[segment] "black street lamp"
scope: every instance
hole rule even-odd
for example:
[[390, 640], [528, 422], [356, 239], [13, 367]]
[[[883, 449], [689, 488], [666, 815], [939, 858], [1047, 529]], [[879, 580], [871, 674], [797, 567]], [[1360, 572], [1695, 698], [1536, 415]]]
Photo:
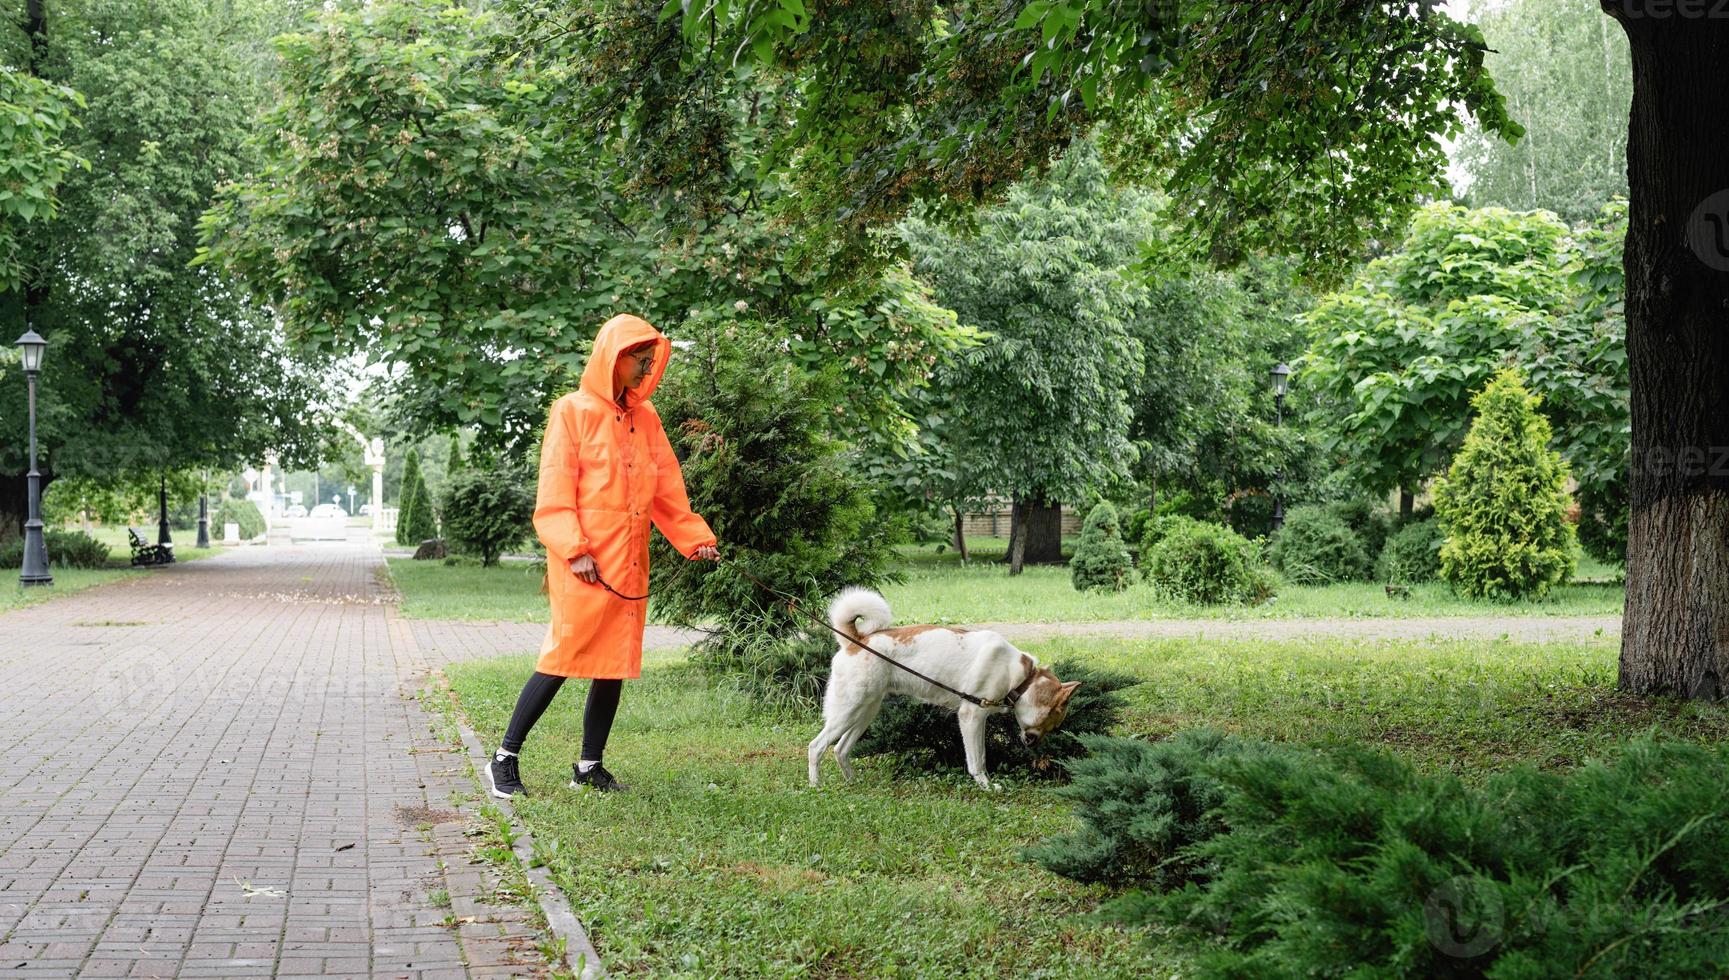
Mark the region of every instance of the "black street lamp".
[[158, 546], [166, 546], [165, 550], [167, 557], [163, 564], [172, 563], [172, 541], [166, 499], [166, 483], [165, 474], [160, 477], [159, 492], [159, 517]]
[[208, 475], [205, 471], [201, 476], [197, 533], [195, 547], [205, 549], [210, 547], [209, 530], [208, 495]]
[[40, 477], [37, 466], [36, 421], [36, 379], [42, 365], [47, 342], [29, 328], [16, 342], [22, 353], [22, 365], [27, 379], [28, 395], [29, 467], [27, 477], [27, 515], [20, 580], [22, 586], [52, 585], [52, 581], [40, 512]]
[[[1276, 427], [1282, 427], [1282, 410], [1283, 400], [1288, 388], [1288, 381], [1291, 370], [1286, 363], [1280, 362], [1271, 369], [1270, 374], [1275, 396], [1276, 416]], [[1282, 497], [1277, 491], [1277, 485], [1282, 479], [1282, 474], [1276, 471], [1274, 475], [1275, 491], [1275, 507], [1272, 519], [1272, 530], [1275, 534], [1281, 529], [1284, 518], [1284, 511]]]

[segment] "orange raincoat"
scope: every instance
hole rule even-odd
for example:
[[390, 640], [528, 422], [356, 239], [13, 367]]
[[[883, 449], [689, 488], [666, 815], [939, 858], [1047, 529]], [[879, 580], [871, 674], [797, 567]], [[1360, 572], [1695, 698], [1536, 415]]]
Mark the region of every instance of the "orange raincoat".
[[[650, 520], [679, 552], [689, 558], [699, 547], [718, 543], [708, 524], [691, 510], [680, 469], [658, 415], [648, 399], [665, 372], [671, 352], [670, 340], [636, 315], [620, 314], [605, 322], [597, 335], [578, 390], [555, 401], [544, 433], [533, 522], [548, 555], [547, 587], [552, 617], [535, 670], [564, 677], [637, 678], [640, 674], [646, 600], [628, 601], [579, 578], [568, 568], [571, 559], [591, 554], [602, 578], [623, 596], [648, 594]], [[655, 342], [653, 366], [622, 407], [613, 399], [614, 366], [622, 351], [649, 340]]]

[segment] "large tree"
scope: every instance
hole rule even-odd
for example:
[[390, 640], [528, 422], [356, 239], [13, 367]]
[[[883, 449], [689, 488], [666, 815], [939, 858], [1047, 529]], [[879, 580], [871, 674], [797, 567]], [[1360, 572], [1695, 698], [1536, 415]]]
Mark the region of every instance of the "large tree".
[[1729, 87], [1720, 83], [1729, 64], [1729, 20], [1710, 3], [1681, 0], [1604, 0], [1603, 9], [1621, 25], [1630, 44], [1633, 84], [1628, 150], [1630, 208], [1624, 259], [1632, 425], [1631, 511], [1627, 552], [1627, 595], [1620, 666], [1621, 686], [1639, 692], [1718, 700], [1729, 693], [1729, 322], [1729, 142], [1721, 137], [1729, 116]]
[[[672, 17], [683, 6], [686, 44], [671, 57], [781, 70], [800, 82], [808, 131], [826, 136], [810, 206], [864, 226], [900, 201], [934, 193], [951, 201], [1000, 189], [1021, 175], [1018, 165], [1066, 142], [1048, 123], [1069, 123], [1079, 107], [1119, 124], [1124, 161], [1149, 160], [1141, 172], [1174, 188], [1173, 205], [1213, 254], [1227, 258], [1261, 244], [1295, 252], [1309, 267], [1341, 269], [1375, 239], [1390, 239], [1424, 192], [1444, 193], [1442, 139], [1460, 136], [1465, 114], [1495, 137], [1521, 135], [1485, 69], [1482, 33], [1445, 15], [1436, 2], [1386, 3], [1367, 0], [1295, 0], [1289, 3], [1097, 0], [932, 4], [872, 23], [853, 4], [816, 7], [782, 0], [769, 4], [667, 4]], [[1630, 690], [1719, 699], [1729, 667], [1729, 466], [1717, 464], [1729, 441], [1729, 273], [1729, 143], [1719, 137], [1729, 110], [1729, 88], [1717, 83], [1729, 58], [1729, 23], [1709, 0], [1602, 0], [1629, 40], [1633, 86], [1627, 152], [1630, 207], [1625, 259], [1632, 426], [1631, 513], [1621, 683]], [[884, 37], [903, 37], [892, 58], [856, 58]], [[633, 129], [634, 138], [655, 146], [677, 133], [652, 126]], [[1046, 109], [1030, 121], [1017, 107]]]
[[[90, 162], [64, 174], [53, 220], [8, 227], [0, 237], [16, 240], [14, 288], [0, 293], [0, 320], [14, 337], [27, 324], [49, 340], [38, 422], [44, 484], [64, 474], [104, 479], [227, 464], [277, 448], [289, 455], [310, 452], [315, 435], [304, 411], [317, 385], [284, 348], [269, 313], [210, 269], [188, 269], [196, 244], [196, 223], [218, 183], [244, 169], [243, 141], [252, 126], [263, 80], [257, 52], [264, 36], [281, 26], [277, 7], [237, 2], [219, 11], [192, 0], [163, 0], [142, 6], [117, 0], [32, 0], [8, 6], [0, 49], [14, 70], [80, 94], [85, 104], [60, 136], [69, 152]], [[0, 391], [0, 518], [21, 522], [24, 505], [24, 385], [8, 383]]]
[[1497, 205], [1516, 210], [1549, 209], [1574, 225], [1591, 220], [1611, 199], [1627, 196], [1626, 119], [1632, 85], [1625, 38], [1594, 0], [1474, 0], [1469, 13], [1492, 49], [1485, 63], [1506, 99], [1510, 115], [1529, 124], [1525, 137], [1512, 143], [1472, 126], [1461, 140], [1456, 152], [1464, 173], [1462, 200], [1474, 207]]
[[1129, 436], [1133, 413], [1131, 394], [1142, 375], [1141, 345], [1135, 321], [1149, 311], [1145, 286], [1123, 274], [1155, 227], [1150, 193], [1111, 188], [1095, 153], [1070, 153], [1046, 180], [1016, 186], [1001, 205], [979, 213], [977, 234], [962, 237], [915, 219], [906, 225], [919, 272], [932, 280], [937, 300], [955, 311], [961, 323], [989, 334], [986, 342], [939, 368], [933, 394], [947, 420], [941, 452], [968, 483], [966, 496], [1009, 495], [1016, 516], [1010, 570], [1019, 573], [1023, 561], [1060, 561], [1059, 503], [1082, 501], [1089, 492], [1128, 477], [1135, 454]]

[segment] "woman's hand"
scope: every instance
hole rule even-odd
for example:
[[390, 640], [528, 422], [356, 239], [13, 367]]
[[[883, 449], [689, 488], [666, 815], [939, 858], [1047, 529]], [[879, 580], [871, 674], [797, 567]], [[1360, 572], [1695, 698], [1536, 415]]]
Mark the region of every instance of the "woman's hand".
[[717, 547], [714, 545], [704, 545], [696, 549], [692, 556], [692, 560], [701, 560], [718, 561], [720, 557]]
[[598, 581], [598, 568], [591, 555], [585, 554], [570, 560], [569, 565], [571, 572], [586, 582], [593, 584]]

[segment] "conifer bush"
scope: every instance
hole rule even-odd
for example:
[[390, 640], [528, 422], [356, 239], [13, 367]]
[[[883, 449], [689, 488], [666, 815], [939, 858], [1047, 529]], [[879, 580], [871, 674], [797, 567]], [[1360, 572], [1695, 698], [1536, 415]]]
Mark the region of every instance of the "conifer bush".
[[494, 566], [504, 552], [520, 544], [531, 535], [535, 495], [527, 475], [513, 467], [485, 470], [464, 468], [453, 473], [449, 479], [444, 497], [445, 533], [450, 544], [480, 557], [482, 566]]
[[399, 510], [396, 534], [397, 543], [405, 545], [416, 545], [423, 540], [436, 537], [438, 533], [436, 517], [430, 492], [425, 483], [420, 467], [418, 453], [412, 449], [406, 457], [402, 487], [399, 498]]
[[1258, 603], [1273, 597], [1279, 586], [1278, 577], [1262, 563], [1258, 546], [1228, 528], [1200, 521], [1185, 520], [1175, 525], [1150, 549], [1143, 568], [1156, 593], [1167, 599], [1198, 604]]
[[1282, 527], [1273, 537], [1270, 554], [1273, 565], [1288, 580], [1297, 584], [1316, 585], [1367, 579], [1370, 568], [1370, 558], [1361, 539], [1336, 512], [1326, 507], [1305, 504], [1291, 509]]
[[[1062, 725], [1031, 748], [1023, 745], [1011, 711], [992, 716], [986, 731], [986, 763], [991, 774], [1011, 773], [1030, 779], [1066, 779], [1065, 764], [1085, 757], [1086, 739], [1116, 727], [1124, 701], [1118, 691], [1143, 682], [1133, 674], [1092, 667], [1083, 662], [1060, 660], [1051, 664], [1052, 671], [1065, 682], [1079, 681]], [[853, 758], [885, 754], [906, 772], [965, 771], [965, 757], [955, 712], [899, 697], [889, 698], [853, 750]]]
[[739, 326], [729, 334], [703, 338], [692, 356], [675, 356], [652, 400], [680, 462], [691, 504], [716, 532], [725, 563], [688, 561], [657, 534], [653, 539], [651, 592], [654, 615], [672, 623], [720, 627], [693, 648], [696, 666], [767, 702], [812, 706], [818, 702], [838, 641], [740, 574], [741, 568], [774, 587], [797, 596], [806, 611], [825, 617], [827, 598], [846, 586], [877, 587], [893, 579], [891, 542], [901, 529], [877, 516], [867, 483], [829, 432], [834, 411], [843, 400], [834, 374], [807, 370], [790, 361], [772, 336]]
[[1542, 596], [1573, 573], [1578, 552], [1576, 527], [1567, 520], [1571, 502], [1566, 490], [1569, 467], [1550, 447], [1551, 425], [1538, 411], [1540, 399], [1527, 390], [1516, 368], [1501, 371], [1472, 401], [1477, 415], [1446, 476], [1435, 487], [1435, 510], [1447, 536], [1440, 550], [1441, 576], [1465, 597], [1513, 600]]
[[242, 498], [227, 498], [220, 501], [211, 517], [213, 536], [220, 535], [222, 526], [227, 523], [235, 523], [241, 540], [248, 540], [265, 533], [267, 529], [266, 521], [256, 505], [250, 500]]
[[1081, 591], [1095, 590], [1120, 591], [1128, 587], [1132, 579], [1133, 562], [1120, 530], [1116, 508], [1109, 501], [1099, 501], [1088, 514], [1073, 556], [1070, 561], [1071, 579], [1074, 588]]
[[1432, 518], [1410, 522], [1389, 538], [1377, 561], [1376, 579], [1384, 582], [1401, 583], [1418, 583], [1432, 581], [1438, 578], [1440, 573], [1440, 549], [1445, 540], [1445, 535], [1439, 522]]
[[1109, 904], [1105, 914], [1125, 923], [1190, 929], [1210, 946], [1198, 965], [1203, 976], [1722, 976], [1729, 966], [1729, 864], [1720, 859], [1729, 838], [1729, 747], [1642, 739], [1625, 744], [1617, 757], [1560, 773], [1522, 767], [1471, 786], [1450, 775], [1426, 776], [1389, 752], [1349, 746], [1320, 750], [1191, 733], [1160, 746], [1126, 745], [1119, 739], [1090, 739], [1095, 755], [1070, 765], [1075, 780], [1060, 792], [1078, 801], [1082, 829], [1029, 849], [1028, 855], [1059, 874], [1138, 885]]

